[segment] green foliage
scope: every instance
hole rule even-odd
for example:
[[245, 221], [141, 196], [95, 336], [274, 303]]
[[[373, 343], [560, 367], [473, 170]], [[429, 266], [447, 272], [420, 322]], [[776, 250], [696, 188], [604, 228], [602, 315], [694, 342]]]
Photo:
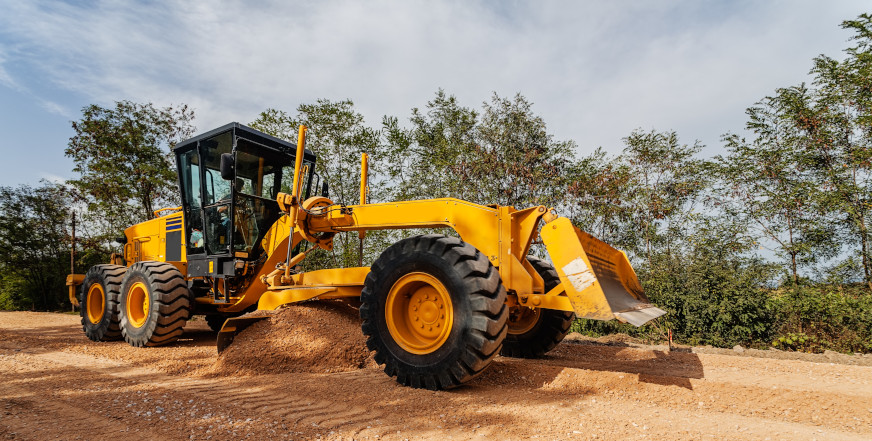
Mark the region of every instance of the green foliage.
[[65, 153], [75, 164], [73, 171], [79, 174], [79, 178], [70, 181], [78, 198], [87, 204], [88, 223], [107, 239], [118, 236], [123, 229], [131, 225], [152, 218], [154, 209], [179, 205], [176, 172], [171, 150], [175, 143], [191, 136], [195, 130], [191, 124], [194, 114], [187, 106], [158, 108], [149, 103], [142, 104], [120, 100], [113, 109], [92, 105], [82, 108], [82, 119], [71, 123], [75, 134], [71, 137]]
[[845, 352], [872, 352], [872, 295], [865, 286], [833, 286], [822, 285], [813, 287], [803, 286], [779, 289], [771, 293], [771, 307], [775, 315], [777, 337], [772, 340], [772, 345], [777, 348], [817, 352], [825, 350], [833, 350]]
[[[250, 126], [266, 133], [296, 143], [299, 124], [308, 126], [307, 148], [317, 154], [316, 172], [320, 179], [329, 183], [330, 197], [335, 203], [358, 204], [360, 195], [360, 171], [362, 153], [370, 155], [369, 170], [369, 202], [383, 201], [386, 186], [382, 185], [385, 155], [380, 144], [380, 133], [364, 124], [364, 119], [354, 108], [353, 101], [345, 100], [336, 102], [322, 99], [313, 104], [302, 104], [297, 109], [297, 114], [293, 116], [282, 110], [266, 109]], [[377, 232], [369, 233], [364, 242], [362, 259], [358, 233], [339, 233], [334, 239], [334, 249], [329, 253], [318, 249], [305, 262], [306, 268], [353, 267], [372, 262], [386, 246], [385, 239], [387, 233]]]
[[427, 103], [426, 111], [414, 108], [410, 120], [412, 127], [408, 129], [402, 128], [397, 117], [386, 117], [383, 122], [383, 132], [387, 145], [389, 177], [395, 187], [391, 193], [392, 199], [409, 200], [443, 197], [455, 197], [466, 200], [472, 199], [471, 183], [460, 178], [464, 172], [464, 165], [475, 162], [476, 127], [478, 123], [478, 113], [472, 109], [460, 106], [454, 96], [448, 96], [440, 89], [433, 100]]
[[520, 208], [537, 205], [553, 206], [563, 202], [565, 170], [572, 160], [575, 143], [571, 141], [555, 141], [547, 131], [545, 122], [532, 112], [532, 104], [519, 94], [512, 99], [502, 98], [494, 93], [490, 103], [484, 103], [481, 119], [476, 129], [476, 141], [471, 157], [458, 164], [460, 168], [460, 180], [470, 187], [471, 199], [480, 203], [514, 206]]
[[69, 269], [69, 237], [66, 227], [69, 213], [66, 204], [69, 199], [69, 192], [62, 186], [45, 182], [39, 187], [22, 186], [16, 187], [0, 187], [0, 306], [4, 309], [56, 309], [62, 305], [66, 296], [65, 277]]
[[562, 203], [565, 186], [564, 175], [573, 158], [574, 143], [570, 141], [555, 141], [547, 131], [545, 122], [532, 111], [532, 104], [519, 94], [510, 99], [494, 94], [489, 102], [484, 103], [481, 113], [460, 105], [454, 96], [448, 96], [440, 89], [424, 110], [412, 109], [411, 129], [401, 129], [397, 118], [385, 118], [383, 131], [387, 146], [389, 178], [396, 186], [391, 195], [396, 200], [453, 197], [481, 204], [497, 204], [524, 207], [539, 205], [553, 206]]
[[774, 244], [774, 252], [786, 261], [794, 284], [799, 282], [799, 269], [834, 256], [839, 248], [830, 246], [834, 238], [834, 231], [827, 215], [826, 203], [827, 193], [820, 185], [820, 181], [809, 169], [807, 156], [803, 150], [806, 140], [792, 121], [797, 102], [808, 102], [810, 92], [803, 86], [786, 89], [779, 89], [774, 97], [768, 97], [747, 110], [749, 117], [747, 128], [756, 136], [750, 142], [733, 134], [725, 135], [728, 156], [716, 156], [713, 169], [719, 179], [715, 194], [716, 203], [724, 210], [725, 215], [734, 217], [754, 230], [757, 235]]
[[858, 251], [863, 267], [865, 281], [872, 289], [872, 266], [869, 224], [872, 219], [872, 162], [872, 72], [872, 16], [863, 13], [857, 19], [843, 22], [842, 27], [854, 30], [856, 45], [845, 50], [847, 57], [841, 61], [822, 55], [814, 59], [814, 66], [811, 72], [815, 89], [804, 99], [796, 99], [790, 102], [791, 123], [801, 134], [801, 145], [809, 167], [826, 196], [824, 210], [833, 219], [832, 223], [848, 246]]

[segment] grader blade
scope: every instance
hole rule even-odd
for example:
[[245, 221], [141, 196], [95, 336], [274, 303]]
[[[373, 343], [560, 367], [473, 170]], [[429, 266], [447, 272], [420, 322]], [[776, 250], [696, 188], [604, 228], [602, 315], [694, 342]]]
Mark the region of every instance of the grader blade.
[[644, 294], [638, 279], [625, 254], [594, 237], [574, 227], [567, 218], [559, 218], [541, 227], [541, 236], [553, 261], [563, 286], [578, 318], [609, 320], [613, 318], [630, 323], [638, 327], [666, 313], [652, 305]]
[[260, 316], [238, 317], [229, 318], [227, 319], [219, 332], [218, 331], [216, 346], [219, 354], [231, 344], [238, 333], [255, 323], [265, 319], [269, 319], [272, 315], [264, 315]]

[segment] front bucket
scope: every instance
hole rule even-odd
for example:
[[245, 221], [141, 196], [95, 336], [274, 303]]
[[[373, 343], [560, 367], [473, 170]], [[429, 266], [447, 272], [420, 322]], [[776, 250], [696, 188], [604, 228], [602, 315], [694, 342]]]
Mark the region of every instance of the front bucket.
[[594, 237], [574, 227], [567, 218], [559, 218], [541, 227], [541, 235], [576, 314], [580, 318], [607, 320], [616, 318], [620, 321], [630, 323], [638, 327], [666, 313], [666, 312], [650, 304], [625, 254]]

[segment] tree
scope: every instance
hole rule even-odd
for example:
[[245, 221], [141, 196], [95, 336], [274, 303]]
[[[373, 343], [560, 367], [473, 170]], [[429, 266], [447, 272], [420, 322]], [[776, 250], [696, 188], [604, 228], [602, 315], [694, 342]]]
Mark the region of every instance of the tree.
[[399, 199], [454, 197], [481, 204], [511, 205], [520, 208], [536, 205], [555, 205], [561, 203], [564, 169], [571, 163], [574, 144], [570, 141], [555, 141], [547, 131], [545, 122], [532, 112], [532, 104], [519, 94], [511, 99], [494, 94], [489, 102], [484, 103], [481, 112], [460, 105], [455, 97], [447, 95], [440, 89], [433, 100], [427, 103], [426, 112], [416, 108], [412, 110], [411, 129], [401, 129], [396, 118], [385, 118], [384, 130], [391, 159], [390, 177], [398, 184], [394, 196]]
[[74, 172], [79, 173], [80, 177], [70, 181], [80, 199], [87, 203], [92, 222], [99, 222], [101, 231], [111, 237], [128, 226], [152, 218], [155, 208], [178, 205], [177, 177], [171, 150], [176, 143], [192, 135], [195, 129], [191, 124], [195, 114], [187, 106], [158, 108], [150, 103], [143, 104], [119, 100], [112, 109], [93, 105], [83, 107], [81, 120], [71, 123], [76, 135], [72, 136], [64, 153], [75, 162]]
[[424, 111], [414, 107], [410, 121], [412, 126], [409, 130], [401, 128], [396, 117], [385, 117], [383, 124], [389, 158], [388, 170], [390, 178], [396, 186], [393, 192], [393, 198], [400, 200], [426, 199], [451, 196], [471, 201], [470, 183], [462, 176], [466, 172], [464, 165], [475, 161], [476, 128], [478, 123], [478, 113], [470, 108], [460, 106], [455, 97], [446, 95], [440, 88], [435, 98], [427, 103]]
[[777, 90], [775, 96], [766, 98], [746, 110], [749, 120], [746, 126], [756, 137], [749, 142], [735, 134], [729, 134], [724, 137], [729, 155], [715, 157], [719, 179], [717, 202], [727, 216], [736, 217], [753, 228], [759, 236], [774, 244], [776, 253], [786, 259], [793, 284], [799, 283], [799, 265], [813, 263], [824, 257], [831, 257], [838, 248], [828, 246], [834, 239], [825, 214], [827, 192], [822, 190], [821, 183], [809, 168], [805, 148], [807, 139], [794, 124], [796, 109], [807, 105], [811, 99], [808, 89], [803, 86]]
[[472, 160], [460, 164], [465, 181], [473, 186], [473, 198], [480, 203], [507, 205], [523, 208], [535, 205], [553, 206], [562, 203], [565, 185], [563, 179], [566, 170], [573, 159], [575, 143], [571, 141], [555, 141], [553, 135], [547, 132], [544, 120], [532, 112], [532, 104], [518, 93], [513, 99], [503, 98], [493, 93], [490, 103], [484, 103], [482, 115], [476, 131], [477, 139]]
[[567, 182], [565, 200], [562, 205], [567, 212], [567, 215], [577, 227], [594, 235], [600, 239], [619, 248], [632, 250], [638, 248], [636, 230], [633, 226], [634, 213], [630, 206], [623, 201], [628, 198], [633, 177], [630, 168], [609, 156], [599, 147], [595, 152], [588, 156], [573, 161], [566, 173]]
[[855, 31], [854, 40], [856, 45], [846, 50], [848, 57], [842, 62], [824, 55], [815, 58], [812, 72], [817, 90], [814, 100], [795, 101], [792, 110], [794, 124], [806, 137], [805, 149], [810, 159], [810, 164], [823, 186], [829, 191], [828, 209], [835, 215], [844, 237], [858, 246], [866, 283], [872, 288], [872, 250], [869, 225], [872, 214], [872, 127], [872, 14], [862, 14], [857, 19], [843, 22], [841, 27]]
[[64, 186], [43, 182], [41, 187], [22, 186], [16, 187], [0, 187], [0, 269], [2, 276], [0, 287], [0, 305], [5, 309], [28, 309], [49, 310], [58, 308], [66, 296], [65, 277], [69, 268], [69, 235], [67, 231], [69, 193]]
[[609, 161], [600, 149], [591, 156], [577, 161], [569, 171], [570, 177], [568, 192], [572, 199], [570, 209], [571, 216], [578, 225], [590, 229], [635, 256], [643, 258], [650, 265], [652, 256], [662, 248], [668, 253], [680, 245], [680, 241], [687, 233], [687, 227], [695, 214], [694, 207], [708, 184], [704, 176], [704, 162], [693, 157], [703, 148], [697, 143], [692, 146], [681, 145], [675, 132], [640, 131], [636, 130], [623, 140], [626, 146], [621, 155]]
[[[283, 110], [268, 109], [260, 114], [251, 126], [266, 133], [287, 140], [296, 140], [299, 124], [308, 126], [307, 147], [319, 157], [315, 169], [319, 177], [329, 182], [331, 199], [336, 203], [355, 204], [359, 203], [361, 157], [364, 152], [371, 156], [369, 173], [372, 191], [371, 198], [374, 202], [384, 195], [384, 186], [378, 185], [379, 175], [383, 169], [384, 156], [381, 149], [379, 132], [365, 125], [363, 117], [354, 108], [351, 100], [333, 101], [322, 99], [313, 104], [302, 104], [297, 109], [297, 114], [293, 117]], [[334, 240], [334, 251], [331, 255], [331, 265], [335, 267], [359, 266], [360, 262], [358, 233], [339, 233]], [[384, 247], [377, 247], [379, 233], [370, 233], [370, 245], [364, 253], [366, 261], [371, 261]], [[308, 261], [315, 262], [320, 258], [313, 256]]]

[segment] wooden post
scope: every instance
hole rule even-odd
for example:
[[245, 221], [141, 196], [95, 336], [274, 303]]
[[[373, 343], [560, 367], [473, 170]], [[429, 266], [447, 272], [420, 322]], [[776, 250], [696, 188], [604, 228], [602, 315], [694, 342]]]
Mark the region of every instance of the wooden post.
[[[70, 274], [75, 274], [75, 253], [76, 237], [75, 233], [76, 221], [76, 214], [74, 210], [72, 212], [71, 231], [71, 241]], [[74, 313], [76, 309], [74, 304], [70, 304]]]

